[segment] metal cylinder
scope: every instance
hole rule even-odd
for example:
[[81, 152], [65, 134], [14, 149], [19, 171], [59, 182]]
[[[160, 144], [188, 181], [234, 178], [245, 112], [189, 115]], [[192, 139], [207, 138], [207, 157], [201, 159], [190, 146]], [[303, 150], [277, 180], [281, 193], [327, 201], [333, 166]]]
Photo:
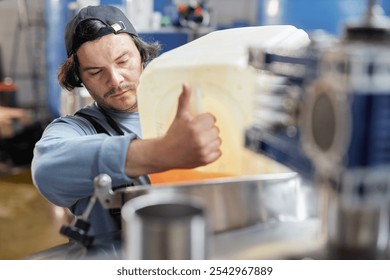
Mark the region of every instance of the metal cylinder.
[[133, 199], [126, 202], [122, 208], [122, 221], [124, 249], [124, 259], [151, 260], [207, 259], [207, 240], [208, 230], [206, 212], [201, 202], [193, 197], [175, 193], [165, 193], [155, 194], [151, 193]]
[[[387, 175], [378, 171], [360, 171], [345, 175], [341, 184], [324, 185], [325, 195], [324, 221], [327, 237], [328, 252], [331, 259], [389, 259], [389, 238], [390, 234], [389, 219], [389, 180]], [[376, 181], [370, 180], [370, 177]]]

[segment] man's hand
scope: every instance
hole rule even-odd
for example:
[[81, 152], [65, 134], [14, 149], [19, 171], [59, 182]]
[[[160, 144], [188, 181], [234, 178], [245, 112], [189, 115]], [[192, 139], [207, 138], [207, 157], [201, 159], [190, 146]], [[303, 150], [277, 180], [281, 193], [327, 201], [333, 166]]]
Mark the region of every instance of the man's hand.
[[163, 137], [143, 140], [134, 140], [130, 143], [127, 154], [125, 169], [128, 176], [133, 177], [174, 169], [193, 168], [206, 165], [215, 161], [221, 156], [221, 140], [215, 118], [211, 113], [192, 114], [190, 108], [191, 90], [188, 85], [183, 85], [182, 92], [179, 98], [178, 103], [177, 112], [173, 121], [167, 132]]
[[220, 146], [221, 142], [219, 135], [219, 130], [217, 126], [215, 117], [209, 113], [202, 113], [194, 116], [190, 111], [191, 90], [188, 85], [183, 85], [182, 92], [179, 98], [177, 112], [175, 117], [171, 125], [163, 139], [165, 145], [167, 160], [172, 168], [192, 168], [205, 165], [213, 162], [221, 156]]

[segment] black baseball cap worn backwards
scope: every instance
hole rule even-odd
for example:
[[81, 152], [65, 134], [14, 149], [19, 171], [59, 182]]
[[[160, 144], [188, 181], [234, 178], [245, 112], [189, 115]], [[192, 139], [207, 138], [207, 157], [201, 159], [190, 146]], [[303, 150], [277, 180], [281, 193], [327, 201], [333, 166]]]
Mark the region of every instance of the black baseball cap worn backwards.
[[[120, 33], [127, 33], [138, 37], [138, 35], [135, 29], [129, 20], [119, 8], [113, 6], [103, 5], [98, 6], [89, 6], [81, 9], [71, 20], [67, 25], [65, 31], [65, 43], [68, 58], [74, 53], [75, 53], [82, 44], [88, 41], [91, 41], [106, 35], [113, 33], [117, 34]], [[75, 33], [79, 24], [88, 19], [95, 19], [100, 21], [107, 26], [100, 30], [95, 34], [88, 34], [88, 36], [79, 36]]]

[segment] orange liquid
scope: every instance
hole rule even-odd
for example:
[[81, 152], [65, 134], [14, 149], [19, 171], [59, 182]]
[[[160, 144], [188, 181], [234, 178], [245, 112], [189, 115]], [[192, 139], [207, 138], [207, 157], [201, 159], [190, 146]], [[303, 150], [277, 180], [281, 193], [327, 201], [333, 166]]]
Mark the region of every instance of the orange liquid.
[[214, 172], [203, 172], [190, 169], [175, 169], [159, 173], [150, 174], [149, 176], [152, 184], [172, 183], [183, 182], [196, 181], [215, 178], [223, 178], [236, 176], [233, 174]]

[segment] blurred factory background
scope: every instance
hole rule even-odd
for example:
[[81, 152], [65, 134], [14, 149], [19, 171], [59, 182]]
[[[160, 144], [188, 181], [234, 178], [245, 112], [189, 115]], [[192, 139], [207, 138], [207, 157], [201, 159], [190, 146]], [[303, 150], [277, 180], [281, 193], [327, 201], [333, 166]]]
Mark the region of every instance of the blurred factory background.
[[[148, 41], [161, 41], [163, 53], [215, 30], [247, 26], [289, 24], [302, 29], [309, 33], [320, 30], [339, 37], [342, 32], [342, 21], [360, 18], [366, 10], [367, 0], [221, 0], [194, 1], [190, 0], [83, 0], [78, 1], [62, 0], [1, 0], [0, 5], [0, 106], [0, 110], [10, 108], [21, 109], [25, 113], [23, 117], [16, 117], [10, 122], [2, 122], [0, 132], [0, 259], [16, 259], [65, 241], [57, 232], [62, 219], [66, 219], [66, 213], [50, 205], [40, 197], [32, 185], [29, 169], [33, 146], [46, 124], [54, 118], [66, 113], [88, 101], [88, 97], [82, 93], [77, 97], [70, 97], [62, 91], [57, 82], [57, 69], [65, 59], [65, 50], [63, 40], [63, 32], [67, 22], [77, 10], [87, 5], [106, 4], [116, 5], [126, 12], [143, 38]], [[390, 15], [390, 0], [381, 0], [383, 13]], [[189, 16], [183, 16], [183, 7], [195, 7]]]

